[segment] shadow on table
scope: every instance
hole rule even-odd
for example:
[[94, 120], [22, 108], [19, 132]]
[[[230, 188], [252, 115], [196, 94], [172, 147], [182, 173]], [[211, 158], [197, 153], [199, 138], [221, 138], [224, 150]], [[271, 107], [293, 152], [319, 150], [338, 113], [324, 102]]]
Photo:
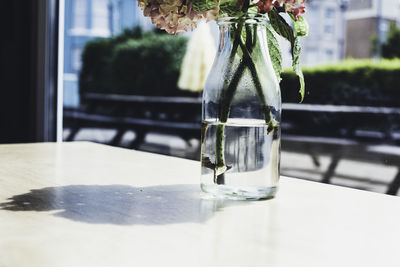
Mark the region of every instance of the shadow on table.
[[135, 224], [150, 225], [157, 225], [181, 223], [203, 223], [211, 217], [215, 212], [232, 205], [246, 205], [246, 202], [211, 199], [201, 199], [199, 185], [173, 185], [142, 187], [133, 187], [125, 185], [72, 185], [70, 186], [50, 187], [32, 190], [28, 193], [14, 196], [9, 198], [9, 202], [0, 203], [0, 209], [12, 211], [57, 211], [54, 215], [76, 221], [97, 224], [106, 224], [129, 225]]

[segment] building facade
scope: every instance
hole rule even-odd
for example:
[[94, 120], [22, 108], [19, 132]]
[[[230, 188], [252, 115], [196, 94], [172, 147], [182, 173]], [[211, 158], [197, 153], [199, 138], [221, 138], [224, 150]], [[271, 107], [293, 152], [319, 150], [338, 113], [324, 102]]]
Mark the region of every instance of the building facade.
[[[302, 46], [302, 53], [301, 60], [303, 65], [314, 65], [330, 63], [349, 58], [371, 58], [376, 56], [373, 52], [373, 38], [377, 39], [379, 43], [384, 43], [391, 22], [400, 25], [400, 0], [309, 0], [306, 2], [307, 10], [305, 17], [309, 25], [309, 35], [305, 38], [301, 38]], [[287, 53], [286, 58], [290, 58], [290, 49], [284, 41], [282, 45]], [[284, 65], [288, 67], [291, 63], [287, 60]]]
[[386, 36], [389, 29], [390, 23], [395, 23], [399, 24], [400, 20], [400, 0], [349, 0], [349, 7], [346, 16], [347, 26], [346, 41], [346, 56], [353, 58], [370, 58], [374, 56], [372, 39], [376, 38], [380, 44], [386, 42]]
[[302, 64], [308, 65], [312, 65], [336, 62], [344, 58], [345, 40], [344, 36], [345, 26], [344, 13], [345, 9], [342, 4], [342, 0], [311, 0], [306, 2], [307, 10], [305, 17], [309, 25], [309, 35], [301, 40], [302, 44]]

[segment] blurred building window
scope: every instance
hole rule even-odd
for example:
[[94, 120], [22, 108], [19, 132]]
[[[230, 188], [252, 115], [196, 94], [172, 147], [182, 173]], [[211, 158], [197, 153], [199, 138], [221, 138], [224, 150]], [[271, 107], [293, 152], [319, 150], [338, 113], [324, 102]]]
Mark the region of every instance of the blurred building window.
[[92, 27], [95, 35], [105, 36], [109, 36], [110, 34], [110, 24], [109, 20], [110, 18], [109, 11], [108, 0], [96, 0], [92, 2], [93, 6], [92, 15]]
[[330, 24], [326, 24], [324, 27], [324, 32], [327, 34], [334, 34], [334, 26]]
[[[349, 10], [359, 10], [372, 8], [372, 0], [350, 0], [349, 3]], [[377, 0], [380, 1], [382, 0]]]
[[334, 51], [331, 49], [326, 49], [325, 52], [325, 57], [326, 61], [330, 62], [334, 60]]
[[325, 17], [329, 19], [334, 19], [336, 14], [335, 13], [335, 9], [333, 8], [327, 8], [325, 12], [325, 14], [326, 12]]
[[72, 67], [74, 71], [78, 72], [80, 70], [81, 66], [81, 57], [82, 49], [78, 47], [79, 48], [74, 48], [72, 52]]
[[82, 29], [86, 29], [88, 25], [87, 24], [88, 1], [89, 0], [81, 0], [79, 1], [74, 1], [73, 4], [73, 11], [74, 15], [73, 20], [73, 28]]

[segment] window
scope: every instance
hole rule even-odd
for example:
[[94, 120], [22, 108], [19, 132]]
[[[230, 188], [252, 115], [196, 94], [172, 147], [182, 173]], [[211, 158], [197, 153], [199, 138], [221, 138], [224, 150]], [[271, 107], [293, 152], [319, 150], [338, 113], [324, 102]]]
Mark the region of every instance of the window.
[[332, 19], [336, 18], [335, 17], [335, 9], [333, 8], [327, 8], [325, 11], [325, 18]]
[[334, 35], [334, 26], [330, 24], [328, 24], [324, 26], [324, 33], [332, 35], [333, 33]]
[[334, 59], [334, 51], [331, 49], [327, 49], [325, 52], [325, 57], [327, 62], [332, 62]]
[[82, 49], [80, 48], [74, 48], [72, 52], [72, 67], [74, 72], [78, 72], [80, 70], [81, 66], [81, 57]]
[[349, 10], [360, 10], [372, 8], [372, 0], [353, 0], [349, 1]]
[[99, 35], [108, 35], [109, 33], [109, 11], [108, 0], [94, 0], [96, 1], [92, 1], [93, 8], [92, 13], [92, 29], [97, 33], [99, 33]]
[[74, 1], [73, 2], [73, 28], [82, 29], [86, 29], [88, 25], [87, 26], [88, 1], [86, 0], [76, 0]]

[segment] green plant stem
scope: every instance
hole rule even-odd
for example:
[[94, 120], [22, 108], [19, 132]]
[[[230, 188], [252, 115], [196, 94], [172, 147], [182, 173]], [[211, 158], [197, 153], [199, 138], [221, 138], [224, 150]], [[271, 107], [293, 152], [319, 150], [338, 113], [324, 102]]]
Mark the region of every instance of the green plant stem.
[[253, 46], [253, 38], [251, 38], [252, 35], [251, 30], [249, 25], [245, 25], [246, 33], [246, 38], [245, 43], [247, 48], [250, 53], [252, 52]]
[[[215, 148], [216, 154], [214, 176], [214, 183], [219, 184], [225, 184], [225, 172], [227, 168], [226, 166], [224, 153], [225, 139], [225, 124], [229, 116], [231, 104], [236, 90], [241, 77], [245, 69], [245, 65], [244, 62], [241, 62], [233, 76], [232, 80], [224, 86], [224, 88], [221, 94], [221, 102], [219, 108], [219, 123], [216, 128], [216, 139]], [[243, 21], [240, 21], [236, 30], [235, 31], [233, 44], [228, 64], [232, 66], [234, 59], [236, 55], [239, 44], [241, 41], [241, 33], [243, 26]]]
[[247, 14], [248, 9], [250, 5], [250, 0], [245, 0], [243, 3], [242, 11], [246, 14]]
[[256, 67], [253, 61], [247, 48], [243, 43], [244, 42], [240, 41], [239, 44], [243, 52], [243, 57], [245, 62], [246, 62], [251, 74], [256, 90], [258, 96], [262, 106], [265, 121], [268, 126], [268, 130], [267, 128], [268, 133], [270, 133], [276, 125], [276, 123], [271, 113], [271, 110], [266, 101], [264, 92], [263, 91], [257, 72]]
[[[224, 154], [225, 134], [225, 124], [218, 124], [216, 128], [216, 142], [215, 147], [216, 145], [216, 161], [214, 173], [214, 183], [219, 184], [225, 184], [225, 169], [226, 167]], [[220, 168], [222, 171], [222, 173], [217, 172]]]
[[[225, 172], [227, 168], [225, 162], [224, 152], [225, 140], [225, 124], [227, 121], [230, 113], [230, 109], [233, 99], [235, 93], [239, 82], [242, 75], [245, 69], [245, 62], [241, 62], [238, 67], [235, 73], [233, 78], [221, 99], [219, 118], [220, 123], [217, 125], [216, 132], [216, 168], [215, 172], [214, 179], [217, 184], [225, 184]], [[221, 173], [218, 172], [221, 170]]]

